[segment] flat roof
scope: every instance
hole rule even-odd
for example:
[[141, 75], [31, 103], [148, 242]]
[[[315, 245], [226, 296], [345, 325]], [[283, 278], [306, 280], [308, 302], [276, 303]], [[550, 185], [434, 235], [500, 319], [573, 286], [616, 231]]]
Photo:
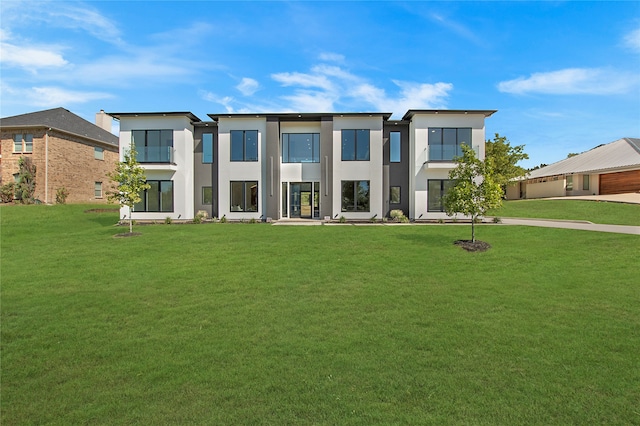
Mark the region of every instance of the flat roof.
[[187, 111], [179, 112], [181, 111], [173, 111], [171, 112], [112, 112], [114, 113], [108, 112], [107, 114], [119, 120], [122, 117], [142, 117], [146, 116], [150, 117], [157, 116], [184, 116], [188, 118], [193, 122], [200, 122], [201, 120], [196, 116], [192, 113]]
[[290, 112], [288, 113], [231, 113], [209, 114], [207, 115], [215, 121], [221, 118], [248, 118], [253, 117], [257, 118], [266, 117], [274, 117], [290, 121], [319, 121], [323, 117], [381, 117], [385, 120], [387, 120], [391, 117], [392, 113], [372, 112], [335, 112], [313, 113], [300, 113]]
[[471, 114], [476, 115], [481, 114], [487, 117], [489, 117], [498, 111], [496, 110], [453, 110], [431, 109], [411, 109], [403, 116], [403, 120], [410, 120], [414, 115], [419, 114]]

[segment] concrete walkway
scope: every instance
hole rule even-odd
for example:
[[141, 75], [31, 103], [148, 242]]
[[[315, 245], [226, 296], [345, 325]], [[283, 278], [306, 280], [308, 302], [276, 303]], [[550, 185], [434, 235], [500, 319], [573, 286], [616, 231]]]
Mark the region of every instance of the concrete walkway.
[[532, 226], [554, 228], [558, 228], [582, 230], [627, 234], [640, 235], [640, 226], [616, 225], [600, 224], [596, 224], [586, 221], [549, 220], [542, 219], [508, 218], [501, 218], [502, 224], [509, 225]]

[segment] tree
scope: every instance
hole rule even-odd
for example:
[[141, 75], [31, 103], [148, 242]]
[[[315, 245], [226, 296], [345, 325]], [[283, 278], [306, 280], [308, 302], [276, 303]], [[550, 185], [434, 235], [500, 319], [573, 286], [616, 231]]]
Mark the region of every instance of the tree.
[[146, 183], [146, 177], [143, 169], [139, 164], [137, 160], [137, 153], [134, 146], [125, 151], [123, 161], [117, 163], [114, 171], [108, 174], [109, 178], [116, 184], [116, 190], [108, 192], [108, 199], [111, 201], [117, 201], [121, 207], [126, 206], [129, 208], [129, 232], [132, 233], [132, 220], [131, 215], [135, 204], [141, 201], [141, 193], [145, 190], [149, 189], [150, 185]]
[[460, 213], [471, 217], [472, 229], [472, 243], [475, 243], [475, 223], [478, 217], [484, 215], [487, 210], [500, 207], [502, 202], [502, 190], [494, 172], [491, 160], [482, 161], [477, 158], [473, 149], [466, 145], [462, 145], [463, 156], [457, 158], [457, 166], [449, 172], [449, 178], [455, 181], [455, 185], [450, 189], [444, 197], [445, 212], [450, 216]]
[[18, 180], [15, 186], [15, 198], [24, 204], [31, 204], [35, 201], [33, 196], [35, 192], [36, 180], [36, 167], [33, 163], [31, 157], [20, 157], [18, 161], [19, 167], [18, 176]]
[[524, 145], [511, 146], [507, 138], [495, 133], [494, 139], [486, 141], [485, 149], [486, 153], [485, 158], [491, 160], [493, 169], [494, 179], [500, 186], [504, 194], [506, 191], [506, 187], [513, 179], [524, 176], [527, 171], [516, 164], [522, 160], [530, 158], [524, 151]]

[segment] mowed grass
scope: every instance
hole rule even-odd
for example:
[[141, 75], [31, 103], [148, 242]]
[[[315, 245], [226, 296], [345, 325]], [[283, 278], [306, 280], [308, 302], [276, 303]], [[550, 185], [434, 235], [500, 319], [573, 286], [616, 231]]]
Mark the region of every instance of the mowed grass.
[[477, 227], [477, 237], [493, 245], [487, 253], [467, 253], [452, 243], [470, 236], [469, 225], [284, 227], [259, 224], [156, 225], [135, 227], [143, 236], [115, 239], [117, 213], [84, 213], [85, 206], [1, 206], [2, 425], [33, 424], [331, 424], [363, 425], [380, 424], [636, 424], [640, 422], [640, 286], [638, 278], [639, 236], [544, 228], [486, 225]]
[[556, 200], [544, 199], [542, 200], [513, 200], [503, 202], [502, 208], [491, 211], [488, 215], [503, 217], [536, 218], [570, 220], [585, 220], [600, 224], [610, 224], [640, 226], [640, 204], [630, 204], [585, 200]]

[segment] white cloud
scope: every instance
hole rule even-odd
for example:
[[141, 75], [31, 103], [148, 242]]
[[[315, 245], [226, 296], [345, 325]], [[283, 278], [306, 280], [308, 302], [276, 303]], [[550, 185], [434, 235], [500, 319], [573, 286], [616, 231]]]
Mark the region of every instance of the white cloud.
[[336, 62], [340, 62], [338, 63], [344, 62], [345, 58], [344, 55], [339, 54], [331, 52], [324, 52], [319, 54], [319, 58], [321, 61]]
[[275, 74], [271, 77], [286, 87], [297, 87], [293, 94], [283, 96], [289, 105], [300, 111], [315, 112], [333, 112], [337, 105], [346, 105], [346, 109], [361, 110], [365, 108], [373, 110], [401, 114], [410, 109], [446, 108], [446, 98], [453, 88], [453, 84], [440, 82], [434, 84], [400, 81], [396, 80], [392, 81], [399, 89], [399, 93], [395, 95], [390, 95], [382, 88], [371, 83], [366, 79], [336, 66], [322, 64], [312, 67], [311, 73], [285, 73]]
[[34, 71], [39, 68], [60, 67], [67, 65], [68, 63], [63, 56], [50, 47], [22, 46], [18, 46], [10, 43], [0, 42], [0, 63], [6, 66], [15, 66]]
[[636, 74], [601, 68], [569, 68], [556, 71], [541, 73], [535, 73], [528, 77], [521, 77], [512, 80], [500, 82], [498, 86], [498, 91], [515, 94], [539, 93], [548, 94], [580, 94], [603, 95], [627, 93], [640, 80]]
[[259, 88], [259, 83], [255, 79], [244, 77], [241, 81], [236, 87], [244, 96], [252, 96]]
[[22, 96], [26, 99], [29, 104], [40, 107], [68, 106], [72, 104], [83, 103], [95, 100], [112, 98], [113, 96], [107, 93], [99, 92], [88, 92], [69, 90], [57, 87], [33, 87], [30, 89], [24, 90], [20, 90]]
[[234, 97], [227, 96], [221, 97], [211, 92], [202, 90], [198, 93], [202, 99], [206, 101], [219, 104], [225, 107], [226, 113], [234, 113], [235, 111], [232, 105], [234, 101]]
[[624, 38], [624, 44], [629, 48], [635, 51], [640, 53], [640, 28], [639, 28], [628, 33]]

